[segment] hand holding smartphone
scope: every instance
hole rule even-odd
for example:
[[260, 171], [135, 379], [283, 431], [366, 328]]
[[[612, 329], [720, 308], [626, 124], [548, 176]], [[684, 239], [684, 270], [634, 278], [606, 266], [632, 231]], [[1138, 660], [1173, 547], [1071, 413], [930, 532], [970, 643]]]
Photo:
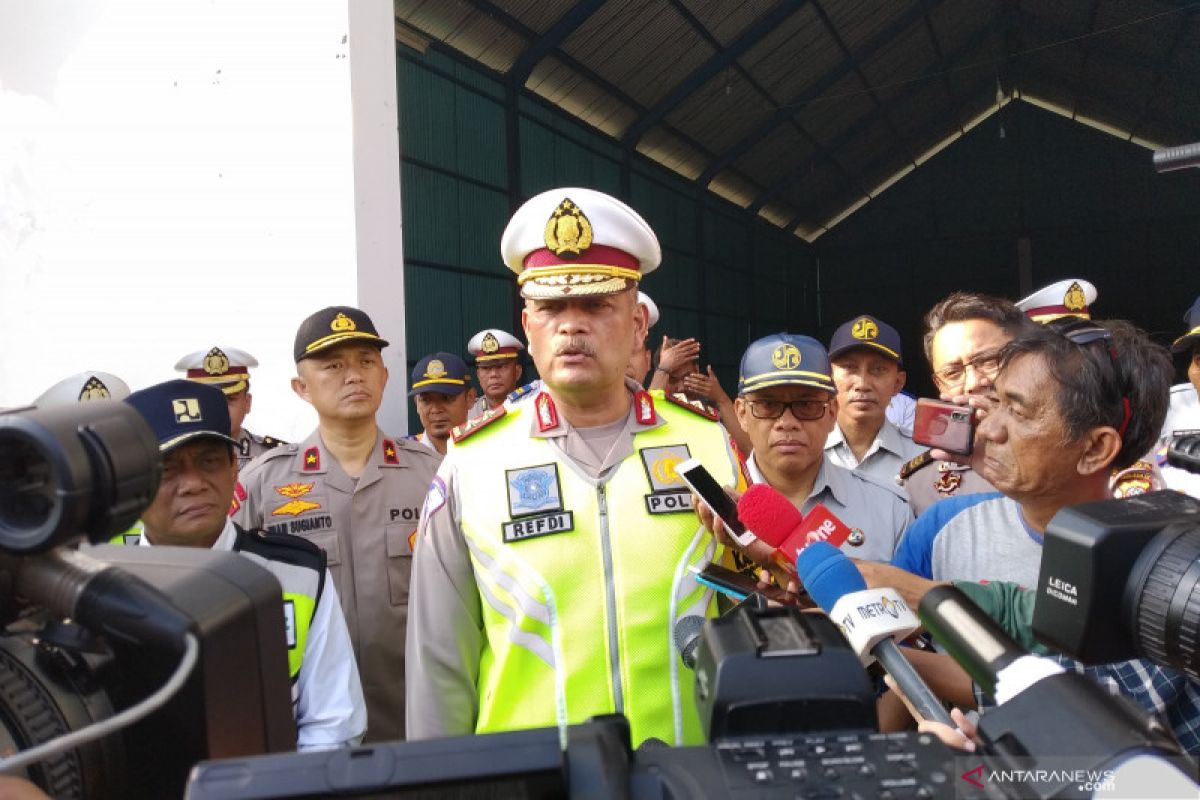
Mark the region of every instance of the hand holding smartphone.
[[975, 435], [974, 410], [969, 406], [960, 406], [952, 403], [920, 397], [916, 404], [912, 437], [915, 443], [966, 456], [971, 454]]
[[712, 511], [723, 523], [733, 539], [743, 548], [757, 541], [757, 537], [745, 527], [738, 516], [736, 503], [697, 459], [691, 458], [677, 465], [675, 471], [691, 489]]

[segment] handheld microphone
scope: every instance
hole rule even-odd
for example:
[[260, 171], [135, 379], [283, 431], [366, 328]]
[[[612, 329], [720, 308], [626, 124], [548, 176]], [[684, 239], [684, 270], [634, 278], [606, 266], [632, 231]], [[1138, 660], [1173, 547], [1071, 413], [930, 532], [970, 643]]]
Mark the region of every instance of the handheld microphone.
[[865, 666], [876, 658], [922, 716], [955, 728], [954, 723], [940, 701], [900, 651], [894, 639], [904, 639], [919, 627], [919, 621], [895, 589], [869, 589], [861, 574], [847, 556], [828, 542], [816, 542], [801, 550], [797, 559], [796, 569], [811, 597], [839, 627]]
[[1055, 662], [1029, 654], [993, 620], [960, 590], [952, 586], [937, 586], [926, 593], [918, 608], [918, 617], [932, 635], [983, 690], [1002, 704], [1040, 680], [1066, 671]]
[[840, 548], [847, 538], [851, 529], [819, 502], [807, 515], [802, 515], [785, 496], [768, 484], [754, 484], [749, 487], [739, 500], [737, 510], [739, 518], [756, 531], [759, 539], [776, 548], [772, 558], [778, 566], [791, 574], [796, 575], [795, 556], [809, 544], [819, 540]]

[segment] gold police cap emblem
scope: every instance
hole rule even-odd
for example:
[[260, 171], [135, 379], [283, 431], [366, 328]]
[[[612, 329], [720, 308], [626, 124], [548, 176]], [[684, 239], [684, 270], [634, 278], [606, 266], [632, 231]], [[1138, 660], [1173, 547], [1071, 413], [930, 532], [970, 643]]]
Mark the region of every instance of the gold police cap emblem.
[[222, 375], [229, 371], [230, 365], [228, 357], [219, 348], [213, 347], [203, 360], [202, 366], [206, 373], [210, 375]]
[[870, 318], [862, 317], [854, 322], [851, 329], [851, 334], [855, 339], [862, 340], [873, 340], [878, 336], [879, 330], [877, 325]]
[[81, 402], [94, 400], [111, 399], [111, 394], [108, 388], [98, 377], [92, 376], [84, 385], [77, 399]]
[[1083, 311], [1087, 306], [1086, 296], [1082, 288], [1078, 282], [1073, 282], [1070, 286], [1065, 294], [1063, 301], [1063, 305], [1069, 310], [1075, 312]]
[[772, 364], [778, 369], [795, 369], [801, 364], [801, 354], [798, 348], [792, 344], [788, 343], [777, 346], [772, 353]]
[[492, 354], [497, 352], [500, 346], [496, 337], [489, 331], [484, 337], [481, 344], [482, 351], [486, 354]]
[[340, 311], [330, 323], [330, 329], [336, 332], [344, 332], [355, 331], [357, 327], [354, 321]]
[[593, 230], [590, 222], [582, 210], [568, 198], [564, 198], [551, 215], [545, 227], [544, 240], [548, 249], [558, 256], [563, 257], [578, 256], [584, 250], [591, 246], [593, 238]]
[[444, 366], [443, 362], [437, 359], [433, 359], [429, 363], [425, 372], [425, 377], [429, 379], [437, 379], [446, 375], [447, 371]]

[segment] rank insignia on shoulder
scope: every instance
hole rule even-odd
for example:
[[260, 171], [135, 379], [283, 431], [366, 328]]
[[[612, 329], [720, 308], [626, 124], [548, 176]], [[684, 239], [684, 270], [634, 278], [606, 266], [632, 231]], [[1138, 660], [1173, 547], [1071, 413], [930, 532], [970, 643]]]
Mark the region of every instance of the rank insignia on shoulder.
[[698, 400], [691, 400], [681, 393], [665, 395], [666, 400], [675, 405], [690, 411], [713, 421], [719, 421], [719, 414], [708, 409], [702, 401]]
[[506, 396], [506, 401], [513, 402], [523, 397], [531, 392], [535, 384], [534, 382], [531, 382], [515, 389]]
[[389, 465], [399, 465], [399, 460], [395, 444], [392, 440], [385, 438], [382, 443], [384, 462]]
[[897, 475], [897, 483], [901, 483], [916, 472], [932, 463], [935, 459], [931, 456], [931, 451], [927, 450], [906, 462], [901, 466]]
[[457, 444], [463, 441], [487, 425], [505, 416], [507, 411], [503, 405], [485, 413], [479, 417], [469, 421], [463, 425], [454, 427], [451, 433], [452, 440]]
[[657, 416], [652, 398], [650, 394], [644, 390], [635, 393], [633, 401], [637, 420], [639, 424], [646, 425], [651, 425], [657, 423]]
[[557, 427], [559, 423], [556, 407], [553, 400], [549, 394], [542, 392], [535, 398], [534, 403], [536, 412], [538, 428], [539, 432], [545, 432]]
[[269, 436], [262, 436], [262, 445], [268, 448], [274, 448], [286, 445], [288, 442]]
[[318, 447], [314, 446], [307, 449], [304, 454], [303, 467], [303, 471], [320, 471], [320, 452]]

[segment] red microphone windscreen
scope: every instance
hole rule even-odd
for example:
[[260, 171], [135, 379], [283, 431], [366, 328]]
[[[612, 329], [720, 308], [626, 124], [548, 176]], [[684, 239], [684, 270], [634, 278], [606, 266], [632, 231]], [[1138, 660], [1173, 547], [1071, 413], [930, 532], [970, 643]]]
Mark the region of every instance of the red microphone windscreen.
[[739, 519], [762, 540], [773, 547], [777, 547], [784, 542], [794, 529], [802, 523], [803, 517], [787, 498], [768, 484], [752, 484], [738, 501], [737, 508]]

